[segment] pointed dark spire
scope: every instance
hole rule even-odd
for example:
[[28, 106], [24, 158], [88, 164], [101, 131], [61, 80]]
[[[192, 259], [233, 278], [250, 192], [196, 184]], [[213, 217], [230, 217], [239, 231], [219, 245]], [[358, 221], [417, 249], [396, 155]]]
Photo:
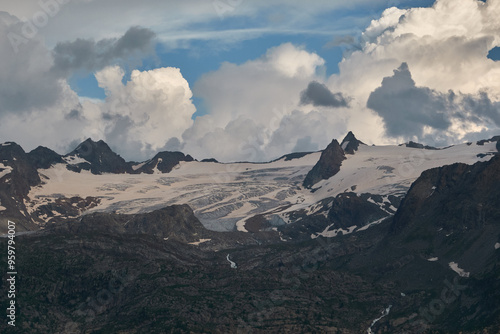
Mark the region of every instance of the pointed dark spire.
[[333, 176], [339, 172], [342, 161], [346, 159], [344, 152], [340, 146], [337, 140], [334, 139], [327, 147], [322, 153], [320, 159], [308, 174], [304, 180], [303, 185], [304, 187], [311, 188], [315, 184], [320, 181], [324, 179], [328, 179]]

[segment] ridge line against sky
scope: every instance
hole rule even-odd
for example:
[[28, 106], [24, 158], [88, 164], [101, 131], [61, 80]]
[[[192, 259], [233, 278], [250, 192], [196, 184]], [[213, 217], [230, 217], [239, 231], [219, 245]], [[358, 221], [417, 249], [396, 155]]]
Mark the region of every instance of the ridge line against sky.
[[500, 134], [500, 64], [497, 60], [500, 43], [500, 0], [374, 1], [287, 1], [209, 0], [205, 1], [65, 0], [28, 0], [21, 3], [10, 0], [0, 6], [0, 141], [16, 141], [29, 150], [40, 144], [65, 152], [86, 138], [102, 139], [128, 160], [140, 160], [162, 150], [181, 150], [199, 158], [213, 157], [221, 161], [267, 161], [290, 152], [319, 150], [351, 130], [367, 143], [392, 144], [412, 140], [438, 147]]

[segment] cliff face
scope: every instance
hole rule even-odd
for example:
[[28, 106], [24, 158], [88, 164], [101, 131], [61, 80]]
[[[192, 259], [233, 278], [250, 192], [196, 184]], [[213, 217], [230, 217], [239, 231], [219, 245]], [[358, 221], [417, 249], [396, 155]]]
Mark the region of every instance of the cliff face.
[[320, 159], [307, 175], [303, 182], [303, 187], [311, 188], [315, 184], [321, 180], [330, 178], [339, 172], [342, 161], [346, 159], [344, 152], [339, 144], [337, 140], [334, 139], [327, 147], [322, 153]]
[[0, 145], [0, 206], [2, 206], [2, 210], [0, 210], [0, 233], [6, 233], [7, 220], [14, 219], [18, 222], [17, 227], [18, 231], [31, 230], [37, 228], [30, 218], [24, 203], [31, 188], [42, 183], [37, 170], [30, 158], [21, 147], [15, 143], [11, 142]]
[[480, 162], [473, 165], [468, 165], [459, 163], [425, 171], [414, 183], [407, 194], [394, 218], [393, 231], [398, 232], [406, 229], [424, 227], [432, 223], [435, 228], [442, 228], [447, 230], [472, 229], [486, 223], [492, 223], [500, 221], [500, 157], [497, 156], [486, 162]]

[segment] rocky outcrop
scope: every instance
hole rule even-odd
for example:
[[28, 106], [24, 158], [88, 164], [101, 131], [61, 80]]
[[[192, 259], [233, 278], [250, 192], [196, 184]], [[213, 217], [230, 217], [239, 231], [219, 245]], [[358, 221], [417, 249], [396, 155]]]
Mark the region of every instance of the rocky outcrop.
[[358, 149], [360, 144], [361, 145], [365, 145], [363, 142], [359, 141], [351, 131], [349, 131], [349, 132], [343, 140], [340, 146], [343, 149], [346, 154], [354, 154]]
[[155, 157], [147, 162], [135, 171], [135, 173], [143, 173], [152, 174], [156, 171], [163, 173], [168, 173], [177, 165], [182, 161], [190, 162], [195, 160], [189, 155], [186, 155], [181, 152], [172, 152], [164, 151], [166, 152], [161, 152], [155, 155]]
[[148, 213], [133, 215], [127, 215], [107, 213], [95, 213], [83, 216], [78, 222], [57, 224], [48, 227], [49, 230], [66, 231], [73, 234], [102, 233], [111, 234], [125, 233], [134, 234], [145, 234], [161, 238], [168, 238], [177, 240], [185, 243], [198, 241], [201, 238], [206, 237], [203, 233], [208, 232], [194, 215], [194, 213], [188, 205], [174, 205]]
[[307, 188], [311, 188], [315, 184], [321, 180], [328, 179], [333, 176], [339, 172], [342, 161], [346, 159], [344, 152], [339, 144], [337, 140], [334, 139], [327, 147], [322, 153], [320, 159], [312, 169], [307, 175], [303, 182], [303, 186]]
[[400, 198], [393, 196], [384, 196], [366, 193], [358, 194], [351, 192], [345, 192], [333, 197], [327, 198], [320, 201], [314, 205], [313, 213], [306, 209], [289, 212], [287, 216], [289, 220], [295, 222], [290, 224], [284, 224], [278, 227], [284, 238], [290, 240], [297, 241], [310, 239], [312, 234], [318, 236], [325, 232], [342, 229], [343, 230], [354, 230], [354, 226], [359, 229], [366, 225], [377, 222], [379, 223], [385, 218], [391, 217], [400, 203]]
[[488, 139], [480, 140], [476, 142], [477, 145], [482, 146], [486, 143], [495, 142], [496, 142], [500, 141], [500, 135], [496, 136], [491, 137], [493, 138]]
[[410, 141], [407, 143], [401, 145], [403, 145], [410, 148], [424, 149], [431, 150], [439, 150], [438, 148], [426, 145], [421, 144], [416, 142]]
[[295, 152], [293, 153], [287, 154], [282, 156], [277, 159], [273, 160], [274, 161], [278, 161], [284, 159], [284, 161], [290, 161], [295, 159], [299, 159], [309, 154], [314, 153], [312, 152]]
[[209, 158], [205, 159], [202, 159], [201, 162], [208, 162], [219, 163], [219, 161], [218, 161], [214, 158]]

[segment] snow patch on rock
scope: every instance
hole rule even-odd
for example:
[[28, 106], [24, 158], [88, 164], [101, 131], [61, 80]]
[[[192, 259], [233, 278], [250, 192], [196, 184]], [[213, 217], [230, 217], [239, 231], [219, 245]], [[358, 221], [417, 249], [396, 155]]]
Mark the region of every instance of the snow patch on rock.
[[459, 276], [467, 278], [471, 275], [470, 274], [469, 272], [465, 272], [463, 269], [459, 268], [458, 264], [454, 262], [450, 262], [449, 265], [449, 267], [459, 275]]

